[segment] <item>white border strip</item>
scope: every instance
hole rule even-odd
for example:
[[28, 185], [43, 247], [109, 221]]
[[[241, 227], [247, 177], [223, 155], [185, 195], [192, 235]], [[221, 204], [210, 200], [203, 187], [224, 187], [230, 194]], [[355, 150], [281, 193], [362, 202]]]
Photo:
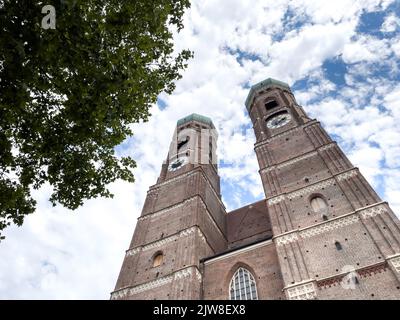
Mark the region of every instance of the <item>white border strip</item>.
[[262, 247], [268, 245], [273, 244], [272, 238], [268, 240], [240, 249], [236, 250], [233, 251], [211, 259], [204, 262], [204, 265], [209, 265], [207, 264], [213, 263], [217, 261], [225, 259], [236, 255]]

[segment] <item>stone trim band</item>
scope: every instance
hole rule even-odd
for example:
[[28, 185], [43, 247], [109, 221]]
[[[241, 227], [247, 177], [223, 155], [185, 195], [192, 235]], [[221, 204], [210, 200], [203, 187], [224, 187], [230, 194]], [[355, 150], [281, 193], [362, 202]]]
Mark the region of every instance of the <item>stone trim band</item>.
[[319, 152], [318, 151], [323, 151], [331, 148], [335, 146], [336, 146], [336, 142], [329, 142], [329, 143], [323, 146], [318, 148], [317, 151], [312, 151], [291, 159], [265, 168], [261, 170], [260, 169], [260, 173], [269, 172], [274, 170], [283, 168], [291, 165], [303, 160], [305, 160], [309, 158], [319, 154]]
[[315, 299], [317, 294], [316, 293], [315, 285], [314, 284], [314, 280], [308, 280], [308, 281], [295, 285], [288, 287], [285, 289], [288, 300], [308, 300]]
[[[382, 202], [362, 208], [356, 210], [348, 214], [325, 221], [318, 224], [293, 231], [279, 235], [274, 238], [274, 242], [279, 246], [285, 245], [292, 242], [297, 241], [301, 238], [309, 238], [319, 234], [340, 228], [357, 222], [361, 219], [365, 219], [373, 217], [387, 212], [386, 202]], [[400, 264], [400, 258], [399, 261]]]
[[362, 267], [346, 272], [341, 273], [333, 276], [317, 280], [313, 279], [307, 280], [285, 287], [284, 289], [289, 300], [302, 300], [315, 299], [317, 296], [317, 292], [316, 288], [323, 289], [328, 287], [335, 286], [340, 283], [349, 275], [353, 273], [358, 276], [362, 278], [386, 271], [388, 267], [387, 261], [385, 261]]
[[309, 126], [319, 123], [320, 122], [316, 120], [312, 120], [301, 126], [296, 127], [283, 132], [277, 134], [273, 136], [272, 137], [255, 144], [255, 149], [260, 147], [279, 137], [281, 137], [289, 134], [296, 131], [304, 129]]
[[348, 275], [353, 274], [360, 277], [360, 278], [364, 278], [372, 275], [386, 271], [388, 265], [386, 261], [381, 262], [362, 267], [352, 270], [348, 272], [341, 273], [333, 276], [324, 278], [317, 281], [317, 287], [323, 289], [328, 287], [335, 286], [343, 281]]
[[164, 186], [184, 178], [194, 175], [199, 172], [200, 172], [202, 176], [205, 180], [208, 185], [217, 199], [217, 200], [222, 206], [225, 210], [225, 206], [219, 196], [210, 182], [207, 177], [202, 168], [203, 167], [197, 167], [191, 171], [179, 175], [173, 178], [171, 178], [166, 181], [150, 187], [148, 193], [152, 192], [158, 189], [162, 186]]
[[341, 181], [346, 180], [357, 175], [358, 175], [358, 168], [352, 168], [336, 175], [332, 178], [326, 179], [306, 187], [300, 188], [299, 190], [286, 193], [271, 198], [267, 200], [268, 205], [273, 205], [285, 200], [286, 198], [291, 199], [307, 194], [314, 192], [326, 187], [334, 185], [337, 181]]
[[183, 201], [183, 202], [177, 204], [155, 212], [147, 214], [138, 218], [138, 220], [146, 220], [146, 219], [155, 217], [159, 216], [163, 214], [169, 213], [171, 211], [175, 209], [177, 209], [195, 200], [197, 197], [201, 199], [198, 195], [197, 195]]
[[197, 267], [193, 266], [179, 270], [169, 275], [137, 286], [124, 288], [117, 291], [111, 292], [111, 300], [119, 299], [152, 289], [163, 285], [168, 284], [175, 280], [183, 280], [192, 276], [192, 275], [196, 277], [200, 283], [202, 279], [202, 276]]
[[204, 264], [207, 265], [215, 262], [221, 260], [235, 256], [243, 253], [249, 251], [268, 245], [272, 244], [272, 240], [267, 240], [248, 246], [241, 249], [237, 249], [231, 252], [227, 252], [227, 253], [205, 261]]
[[138, 218], [139, 221], [148, 219], [154, 217], [160, 216], [160, 215], [169, 213], [175, 209], [179, 208], [190, 202], [195, 200], [197, 197], [200, 201], [200, 204], [205, 211], [207, 215], [214, 227], [223, 238], [226, 239], [226, 237], [223, 233], [220, 228], [216, 223], [213, 217], [207, 208], [207, 207], [201, 196], [197, 195], [187, 199], [180, 203], [166, 208], [152, 213], [147, 214]]
[[400, 273], [400, 253], [399, 255], [392, 257], [388, 258], [388, 261], [390, 261], [394, 269], [397, 273]]
[[126, 251], [126, 256], [132, 256], [140, 252], [141, 251], [145, 251], [157, 248], [174, 241], [180, 238], [188, 236], [195, 233], [196, 231], [199, 236], [201, 240], [207, 244], [204, 234], [203, 234], [198, 226], [194, 226], [187, 229], [185, 229], [177, 233], [170, 236], [143, 246], [135, 247]]

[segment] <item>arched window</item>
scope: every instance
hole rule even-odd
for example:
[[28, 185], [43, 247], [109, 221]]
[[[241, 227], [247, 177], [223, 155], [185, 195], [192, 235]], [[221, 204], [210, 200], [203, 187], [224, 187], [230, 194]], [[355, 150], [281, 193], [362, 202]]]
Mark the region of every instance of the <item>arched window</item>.
[[318, 196], [317, 196], [311, 199], [311, 206], [314, 212], [324, 214], [326, 213], [328, 206], [326, 202], [322, 197]]
[[229, 288], [230, 296], [230, 300], [258, 300], [258, 298], [255, 279], [251, 273], [247, 269], [240, 267], [235, 273], [231, 280]]
[[153, 267], [157, 267], [161, 265], [163, 261], [163, 256], [162, 252], [160, 252], [156, 254], [153, 259]]
[[319, 196], [316, 196], [311, 199], [310, 203], [312, 210], [316, 213], [321, 214], [322, 218], [324, 221], [328, 220], [328, 205], [326, 201], [323, 197]]

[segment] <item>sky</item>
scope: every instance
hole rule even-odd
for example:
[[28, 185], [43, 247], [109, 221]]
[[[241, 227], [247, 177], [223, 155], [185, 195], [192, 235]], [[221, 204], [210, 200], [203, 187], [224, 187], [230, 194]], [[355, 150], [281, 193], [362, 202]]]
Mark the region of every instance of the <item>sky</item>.
[[357, 166], [383, 199], [388, 201], [395, 213], [400, 213], [400, 0], [337, 0], [333, 1], [307, 0], [242, 1], [236, 0], [196, 0], [185, 14], [183, 31], [175, 35], [176, 50], [191, 49], [194, 55], [172, 95], [161, 94], [156, 105], [151, 108], [152, 116], [148, 122], [133, 125], [134, 134], [115, 150], [119, 156], [131, 155], [137, 162], [134, 184], [119, 182], [111, 184], [110, 189], [115, 195], [113, 199], [95, 199], [88, 201], [78, 210], [70, 211], [60, 206], [52, 207], [48, 200], [52, 189], [48, 185], [32, 194], [38, 203], [36, 212], [26, 218], [22, 227], [9, 227], [5, 232], [6, 239], [0, 243], [0, 299], [108, 299], [115, 285], [123, 259], [145, 199], [148, 188], [156, 182], [178, 119], [195, 112], [212, 118], [219, 134], [218, 147], [219, 169], [223, 199], [228, 211], [262, 199], [263, 193], [254, 147], [255, 138], [251, 128], [251, 122], [244, 105], [250, 86], [269, 77], [284, 81], [290, 85], [298, 102], [312, 118], [317, 118], [328, 132], [339, 144], [353, 164]]

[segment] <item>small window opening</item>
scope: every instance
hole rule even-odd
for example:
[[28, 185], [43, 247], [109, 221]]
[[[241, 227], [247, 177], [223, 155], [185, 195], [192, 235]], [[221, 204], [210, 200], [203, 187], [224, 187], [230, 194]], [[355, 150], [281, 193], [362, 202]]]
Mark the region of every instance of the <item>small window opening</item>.
[[278, 105], [278, 103], [274, 100], [271, 101], [266, 103], [265, 106], [267, 111], [272, 110], [272, 109], [277, 107]]
[[158, 255], [157, 253], [153, 259], [153, 267], [157, 267], [161, 265], [163, 261], [163, 255], [162, 253], [158, 253]]
[[336, 241], [335, 244], [336, 249], [338, 250], [342, 250], [342, 244], [341, 246], [340, 242]]
[[311, 207], [315, 213], [319, 213], [323, 215], [328, 215], [328, 207], [327, 203], [324, 198], [320, 197], [322, 196], [317, 196], [313, 198], [312, 198], [310, 202]]

